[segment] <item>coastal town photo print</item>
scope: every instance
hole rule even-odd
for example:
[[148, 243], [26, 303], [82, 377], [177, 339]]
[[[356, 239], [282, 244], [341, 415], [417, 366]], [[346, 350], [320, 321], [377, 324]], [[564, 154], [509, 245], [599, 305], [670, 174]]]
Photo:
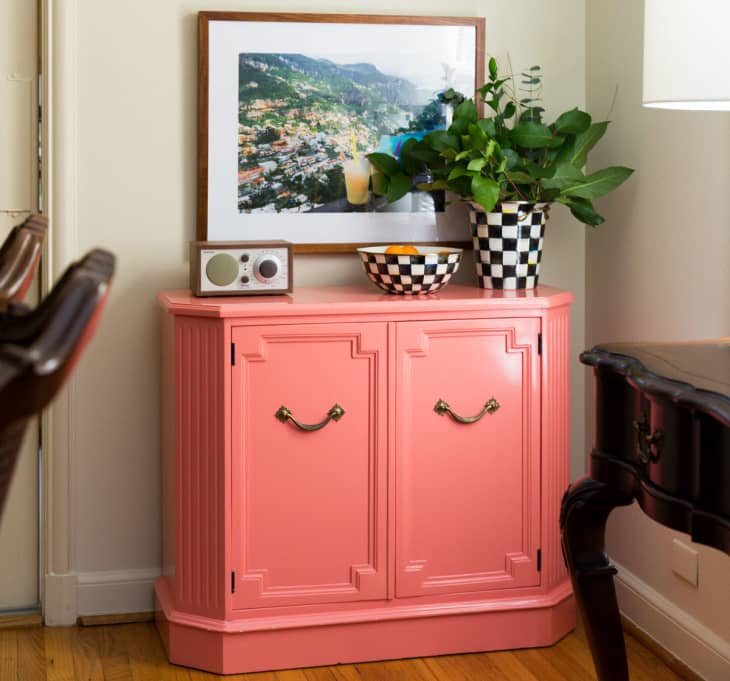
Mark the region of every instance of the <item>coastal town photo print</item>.
[[316, 213], [400, 211], [434, 211], [433, 199], [427, 193], [414, 191], [394, 206], [372, 191], [372, 170], [366, 154], [376, 151], [397, 155], [402, 144], [410, 138], [420, 139], [429, 131], [447, 127], [447, 110], [438, 96], [449, 88], [468, 93], [474, 91], [474, 72], [462, 72], [447, 61], [435, 61], [423, 70], [400, 54], [317, 53], [313, 50], [307, 53], [243, 52], [238, 55], [238, 214], [275, 213]]

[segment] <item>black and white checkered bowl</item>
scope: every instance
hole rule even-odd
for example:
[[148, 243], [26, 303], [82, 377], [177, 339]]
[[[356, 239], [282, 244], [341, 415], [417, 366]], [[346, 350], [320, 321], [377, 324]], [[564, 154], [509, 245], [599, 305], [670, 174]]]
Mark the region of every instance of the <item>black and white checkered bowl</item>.
[[387, 246], [371, 246], [357, 249], [367, 276], [375, 285], [387, 292], [396, 294], [419, 295], [434, 292], [446, 285], [452, 276], [459, 268], [463, 251], [462, 249], [437, 245], [431, 246], [417, 246], [418, 254], [406, 255], [385, 253]]

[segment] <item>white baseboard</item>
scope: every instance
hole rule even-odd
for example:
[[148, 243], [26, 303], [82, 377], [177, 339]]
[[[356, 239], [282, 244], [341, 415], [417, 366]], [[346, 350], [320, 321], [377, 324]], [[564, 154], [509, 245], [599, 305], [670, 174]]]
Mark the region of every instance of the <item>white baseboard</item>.
[[730, 642], [722, 638], [619, 564], [615, 564], [618, 570], [615, 581], [620, 610], [629, 620], [655, 640], [664, 648], [707, 681], [724, 681], [730, 678]]
[[151, 612], [154, 608], [154, 581], [162, 574], [158, 568], [150, 569], [134, 569], [118, 571], [86, 572], [77, 574], [78, 586], [77, 591], [78, 615], [99, 615], [141, 612]]
[[43, 609], [44, 623], [48, 626], [66, 626], [76, 624], [77, 616], [77, 576], [73, 574], [51, 574], [46, 575], [44, 582], [44, 605]]

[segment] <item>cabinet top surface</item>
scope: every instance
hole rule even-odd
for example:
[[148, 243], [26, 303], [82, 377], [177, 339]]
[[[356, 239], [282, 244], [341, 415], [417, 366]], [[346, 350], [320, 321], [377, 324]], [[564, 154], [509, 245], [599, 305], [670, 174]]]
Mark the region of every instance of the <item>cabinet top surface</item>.
[[472, 286], [452, 284], [435, 293], [419, 296], [382, 293], [370, 285], [350, 286], [298, 287], [291, 295], [194, 298], [188, 290], [161, 291], [157, 297], [164, 309], [173, 314], [191, 316], [222, 317], [248, 317], [289, 316], [308, 314], [368, 313], [379, 314], [491, 309], [517, 310], [540, 309], [569, 305], [573, 298], [569, 292], [547, 286], [540, 286], [532, 290], [504, 291], [482, 289]]

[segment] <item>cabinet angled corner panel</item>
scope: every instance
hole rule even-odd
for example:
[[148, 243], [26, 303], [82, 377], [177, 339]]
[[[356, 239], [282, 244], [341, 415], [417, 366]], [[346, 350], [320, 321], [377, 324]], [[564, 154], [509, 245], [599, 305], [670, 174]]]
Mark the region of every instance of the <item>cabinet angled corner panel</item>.
[[[242, 521], [233, 526], [233, 559], [236, 578], [234, 608], [248, 608], [386, 598], [385, 542], [385, 421], [384, 417], [386, 376], [386, 324], [326, 324], [310, 325], [235, 328], [232, 335], [237, 359], [232, 371], [232, 458], [233, 515]], [[327, 420], [329, 411], [339, 404], [343, 416]], [[281, 420], [281, 408], [287, 409], [293, 418]]]
[[155, 582], [159, 629], [171, 662], [222, 674], [551, 645], [575, 626], [575, 607], [560, 548], [559, 506], [568, 482], [568, 293], [544, 286], [524, 296], [451, 284], [434, 296], [388, 296], [364, 287], [304, 288], [287, 297], [201, 300], [177, 291], [159, 294], [163, 307], [163, 575]]

